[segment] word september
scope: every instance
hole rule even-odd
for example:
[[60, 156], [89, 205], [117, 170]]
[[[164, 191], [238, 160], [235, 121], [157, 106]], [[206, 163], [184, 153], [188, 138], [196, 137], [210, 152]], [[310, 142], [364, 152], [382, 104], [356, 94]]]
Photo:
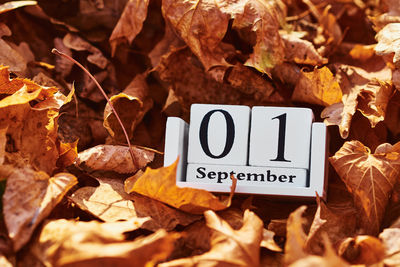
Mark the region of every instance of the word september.
[[238, 179], [238, 184], [244, 184], [249, 183], [254, 184], [254, 182], [267, 183], [280, 185], [297, 186], [306, 186], [306, 170], [302, 169], [275, 168], [271, 167], [238, 166], [222, 165], [191, 164], [188, 164], [188, 173], [187, 177], [191, 182], [200, 181], [206, 183], [231, 183], [229, 177], [232, 175]]

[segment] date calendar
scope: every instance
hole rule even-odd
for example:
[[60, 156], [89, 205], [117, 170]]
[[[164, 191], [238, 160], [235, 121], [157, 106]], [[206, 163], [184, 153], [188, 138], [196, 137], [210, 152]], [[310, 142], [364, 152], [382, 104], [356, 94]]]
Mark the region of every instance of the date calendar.
[[305, 108], [258, 106], [251, 108], [245, 106], [233, 105], [192, 104], [189, 125], [180, 118], [172, 117], [167, 118], [165, 143], [164, 166], [169, 166], [179, 157], [176, 180], [178, 186], [202, 189], [214, 192], [230, 192], [231, 175], [238, 179], [235, 193], [256, 194], [302, 198], [314, 198], [317, 194], [322, 197], [326, 197], [326, 183], [327, 163], [326, 159], [327, 143], [327, 131], [324, 123], [314, 122], [314, 117], [311, 109]]

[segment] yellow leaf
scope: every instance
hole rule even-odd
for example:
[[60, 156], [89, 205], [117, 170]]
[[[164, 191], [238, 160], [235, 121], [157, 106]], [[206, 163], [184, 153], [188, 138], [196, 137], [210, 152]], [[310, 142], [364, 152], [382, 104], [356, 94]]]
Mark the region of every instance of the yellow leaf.
[[190, 188], [181, 188], [176, 185], [176, 176], [177, 160], [175, 163], [167, 167], [163, 167], [158, 169], [153, 169], [147, 168], [145, 172], [134, 184], [130, 183], [129, 178], [125, 181], [125, 191], [128, 193], [134, 192], [158, 200], [171, 206], [190, 213], [200, 214], [209, 209], [214, 210], [221, 210], [229, 207], [233, 194], [231, 193], [230, 197], [222, 201], [211, 193], [205, 190]]

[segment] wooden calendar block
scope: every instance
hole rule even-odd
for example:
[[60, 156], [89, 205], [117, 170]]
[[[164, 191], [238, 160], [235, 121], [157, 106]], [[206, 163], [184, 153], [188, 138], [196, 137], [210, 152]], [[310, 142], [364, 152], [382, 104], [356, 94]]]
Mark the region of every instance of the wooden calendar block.
[[164, 166], [168, 166], [172, 164], [179, 158], [177, 169], [177, 181], [186, 181], [187, 154], [187, 150], [188, 132], [189, 127], [187, 123], [183, 120], [179, 118], [175, 117], [169, 117], [167, 120], [166, 127], [164, 157]]
[[250, 114], [250, 108], [246, 106], [230, 105], [222, 105], [192, 104], [191, 111], [189, 131], [188, 152], [188, 163], [194, 163], [217, 164], [230, 165], [246, 165], [247, 161], [248, 141]]
[[256, 166], [262, 166], [309, 169], [311, 134], [311, 127], [313, 120], [313, 114], [311, 109], [305, 108], [269, 107], [252, 107], [249, 152], [249, 165]]

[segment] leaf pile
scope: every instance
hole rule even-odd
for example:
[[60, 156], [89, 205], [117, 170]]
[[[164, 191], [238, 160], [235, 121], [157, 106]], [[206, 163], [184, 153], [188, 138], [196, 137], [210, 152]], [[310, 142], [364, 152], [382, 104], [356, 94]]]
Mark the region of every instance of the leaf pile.
[[[46, 1], [0, 1], [0, 187], [2, 215], [0, 221], [0, 266], [326, 266], [400, 266], [400, 261], [400, 9], [396, 0], [353, 1], [277, 0], [188, 1], [184, 0], [100, 0]], [[328, 199], [316, 197], [316, 202], [288, 202], [263, 196], [234, 195], [234, 183], [231, 194], [215, 194], [202, 190], [177, 187], [175, 183], [176, 164], [162, 168], [165, 123], [168, 116], [176, 116], [188, 120], [192, 103], [238, 104], [253, 106], [296, 106], [312, 108], [317, 120], [330, 125]], [[103, 87], [120, 117], [132, 144], [133, 161], [118, 120], [92, 80], [68, 60], [50, 53], [53, 47], [81, 62]]]

